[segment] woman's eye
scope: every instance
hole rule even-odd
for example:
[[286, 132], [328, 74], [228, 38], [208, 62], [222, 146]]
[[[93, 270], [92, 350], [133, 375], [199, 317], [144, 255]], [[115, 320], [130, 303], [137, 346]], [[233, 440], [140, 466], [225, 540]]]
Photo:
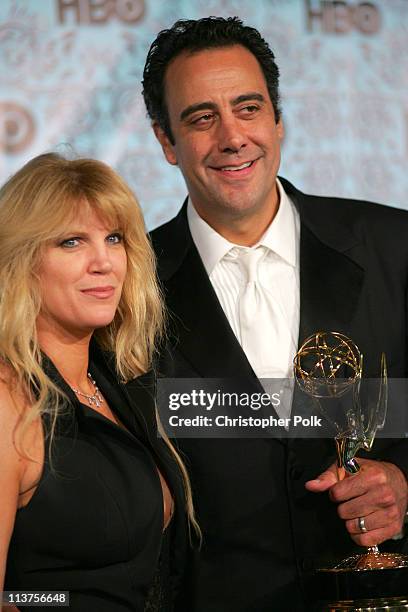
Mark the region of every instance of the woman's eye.
[[123, 242], [123, 238], [122, 234], [118, 233], [113, 233], [113, 234], [108, 235], [106, 240], [111, 244], [118, 244], [122, 242]]
[[64, 248], [72, 248], [78, 246], [80, 240], [81, 239], [77, 237], [73, 237], [64, 240], [60, 242], [60, 246]]

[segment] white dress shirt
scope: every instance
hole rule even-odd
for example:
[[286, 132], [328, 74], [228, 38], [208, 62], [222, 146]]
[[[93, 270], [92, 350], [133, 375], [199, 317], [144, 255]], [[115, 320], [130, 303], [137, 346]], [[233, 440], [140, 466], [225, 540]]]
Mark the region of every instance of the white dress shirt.
[[[292, 363], [297, 350], [300, 314], [299, 259], [300, 233], [300, 219], [297, 211], [277, 178], [280, 200], [279, 208], [272, 222], [258, 243], [252, 247], [244, 247], [231, 243], [213, 229], [199, 216], [189, 199], [187, 210], [187, 215], [191, 234], [221, 305], [232, 329], [238, 340], [242, 346], [240, 329], [238, 304], [240, 295], [246, 282], [241, 268], [236, 261], [240, 249], [254, 249], [260, 245], [266, 249], [266, 255], [260, 261], [258, 269], [258, 278], [264, 289], [273, 295], [275, 308], [268, 316], [276, 317], [276, 325], [285, 332], [282, 336], [287, 339], [278, 346], [272, 342], [264, 344], [263, 354], [249, 360], [258, 378], [291, 378], [293, 370]], [[265, 322], [254, 313], [256, 324], [266, 328]]]

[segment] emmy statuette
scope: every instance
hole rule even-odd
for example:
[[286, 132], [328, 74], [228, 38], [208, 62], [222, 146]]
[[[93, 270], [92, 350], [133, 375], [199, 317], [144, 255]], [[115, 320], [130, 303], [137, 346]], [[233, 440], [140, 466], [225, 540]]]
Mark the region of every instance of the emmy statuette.
[[[339, 480], [358, 472], [360, 467], [356, 459], [357, 452], [361, 449], [368, 451], [372, 448], [376, 432], [384, 426], [387, 408], [388, 387], [385, 354], [381, 359], [381, 376], [378, 395], [374, 401], [364, 402], [361, 396], [361, 388], [363, 368], [363, 356], [354, 341], [339, 332], [316, 332], [305, 341], [294, 358], [294, 376], [302, 391], [312, 398], [319, 411], [334, 429], [337, 455], [337, 474]], [[408, 610], [408, 557], [397, 553], [381, 553], [377, 546], [370, 546], [365, 553], [350, 556], [334, 567], [319, 569], [317, 573], [323, 591], [328, 591], [320, 610], [335, 612], [344, 610], [366, 612]], [[340, 411], [331, 410], [331, 399], [338, 399], [351, 392], [351, 400], [346, 403], [342, 399]], [[360, 519], [362, 532], [365, 528], [364, 519]]]

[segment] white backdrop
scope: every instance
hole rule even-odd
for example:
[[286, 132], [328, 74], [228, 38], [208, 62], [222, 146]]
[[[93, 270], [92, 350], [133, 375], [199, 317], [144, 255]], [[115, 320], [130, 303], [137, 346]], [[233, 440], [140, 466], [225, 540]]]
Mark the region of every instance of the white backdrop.
[[408, 0], [375, 0], [371, 2], [312, 0], [99, 0], [0, 0], [0, 183], [31, 157], [47, 150], [72, 148], [79, 155], [99, 158], [114, 166], [133, 187], [141, 202], [150, 229], [174, 215], [187, 191], [177, 169], [167, 165], [153, 136], [144, 110], [140, 82], [146, 53], [156, 34], [179, 18], [197, 18], [210, 15], [237, 15], [260, 30], [275, 52], [281, 71], [283, 114], [286, 130], [281, 173], [303, 190], [315, 193], [366, 198], [408, 209]]

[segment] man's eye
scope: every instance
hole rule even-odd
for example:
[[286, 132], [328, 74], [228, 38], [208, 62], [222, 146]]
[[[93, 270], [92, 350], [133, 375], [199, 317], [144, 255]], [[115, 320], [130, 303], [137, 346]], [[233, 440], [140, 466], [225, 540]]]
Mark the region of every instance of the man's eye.
[[209, 113], [208, 113], [195, 118], [192, 122], [193, 124], [198, 126], [207, 124], [213, 119], [214, 115]]
[[60, 245], [61, 247], [69, 249], [69, 248], [73, 248], [79, 245], [80, 238], [76, 237], [70, 237], [72, 238], [65, 239], [60, 242]]
[[117, 232], [107, 236], [106, 240], [111, 244], [118, 244], [123, 242], [123, 236], [121, 233]]
[[255, 105], [247, 105], [241, 109], [241, 112], [245, 114], [252, 114], [259, 110], [259, 107]]

